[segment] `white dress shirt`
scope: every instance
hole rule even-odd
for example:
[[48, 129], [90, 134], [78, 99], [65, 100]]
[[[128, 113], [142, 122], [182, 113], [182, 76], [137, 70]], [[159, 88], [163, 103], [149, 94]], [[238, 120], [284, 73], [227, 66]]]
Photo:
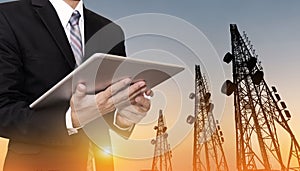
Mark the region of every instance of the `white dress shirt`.
[[[81, 16], [79, 20], [79, 25], [82, 41], [82, 49], [84, 55], [85, 36], [84, 38], [84, 23], [83, 6], [83, 2], [84, 1], [80, 0], [75, 9], [74, 9], [68, 4], [65, 1], [61, 0], [49, 0], [55, 9], [58, 16], [60, 20], [68, 39], [69, 43], [71, 42], [70, 39], [70, 27], [69, 21], [74, 11], [77, 10], [80, 14]], [[81, 128], [74, 128], [72, 122], [71, 113], [71, 109], [70, 106], [65, 116], [66, 126], [69, 135], [75, 134], [79, 131], [76, 131]], [[116, 119], [117, 109], [114, 115], [114, 119], [113, 124], [118, 128], [121, 130], [127, 130], [129, 131], [132, 127], [127, 128], [123, 128], [119, 127], [116, 123]]]
[[[84, 54], [85, 37], [84, 36], [84, 27], [83, 2], [81, 1], [80, 0], [75, 9], [74, 9], [68, 4], [62, 0], [49, 0], [55, 9], [58, 16], [64, 29], [66, 35], [70, 44], [71, 40], [70, 39], [70, 31], [71, 27], [69, 21], [74, 11], [76, 10], [80, 13], [81, 17], [79, 19], [79, 25], [82, 43], [82, 50]], [[65, 117], [67, 132], [68, 130], [69, 135], [76, 133], [78, 128], [74, 128], [72, 124], [71, 111], [70, 106], [68, 110], [66, 113]]]
[[68, 4], [65, 1], [61, 0], [49, 0], [55, 9], [57, 13], [69, 41], [69, 43], [71, 42], [70, 39], [70, 26], [69, 21], [73, 13], [73, 12], [77, 10], [80, 14], [81, 16], [79, 19], [79, 25], [81, 36], [83, 48], [83, 53], [84, 51], [85, 40], [84, 33], [84, 24], [83, 5], [83, 1], [81, 0], [79, 2], [75, 9], [74, 9]]

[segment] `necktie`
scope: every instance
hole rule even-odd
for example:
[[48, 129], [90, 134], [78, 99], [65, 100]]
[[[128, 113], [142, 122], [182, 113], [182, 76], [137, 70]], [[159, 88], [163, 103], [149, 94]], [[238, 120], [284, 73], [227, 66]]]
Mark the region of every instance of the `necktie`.
[[81, 16], [79, 12], [77, 11], [78, 10], [74, 11], [69, 21], [70, 25], [70, 44], [76, 61], [76, 65], [79, 66], [81, 64], [83, 56], [82, 44], [82, 40], [79, 25], [79, 20]]
[[[79, 26], [79, 20], [81, 16], [79, 12], [77, 10], [73, 12], [69, 21], [70, 27], [70, 43], [75, 59], [77, 67], [78, 66], [82, 63], [83, 54], [82, 45], [82, 39]], [[95, 171], [95, 159], [93, 151], [93, 146], [91, 142], [89, 144], [89, 148], [87, 164], [87, 171]]]

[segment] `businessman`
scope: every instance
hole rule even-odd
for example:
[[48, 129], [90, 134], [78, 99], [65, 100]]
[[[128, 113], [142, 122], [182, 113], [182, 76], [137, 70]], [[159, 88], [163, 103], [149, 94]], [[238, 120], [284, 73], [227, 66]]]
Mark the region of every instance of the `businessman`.
[[[4, 171], [62, 171], [113, 170], [112, 160], [106, 161], [97, 158], [95, 151], [98, 145], [110, 145], [109, 129], [113, 130], [122, 136], [127, 137], [131, 134], [132, 129], [147, 113], [150, 107], [150, 101], [142, 94], [151, 95], [151, 90], [147, 90], [146, 83], [142, 81], [132, 84], [129, 78], [119, 81], [102, 91], [94, 95], [87, 95], [85, 84], [78, 84], [70, 100], [57, 102], [56, 104], [39, 109], [30, 109], [29, 105], [83, 62], [90, 55], [95, 52], [108, 53], [117, 55], [126, 56], [123, 33], [120, 27], [109, 20], [92, 12], [84, 7], [82, 0], [22, 0], [0, 4], [0, 136], [4, 137], [9, 139], [8, 151], [5, 162]], [[90, 140], [83, 130], [83, 128], [94, 128], [93, 141]], [[83, 45], [94, 35], [93, 39], [98, 45], [90, 49]]]

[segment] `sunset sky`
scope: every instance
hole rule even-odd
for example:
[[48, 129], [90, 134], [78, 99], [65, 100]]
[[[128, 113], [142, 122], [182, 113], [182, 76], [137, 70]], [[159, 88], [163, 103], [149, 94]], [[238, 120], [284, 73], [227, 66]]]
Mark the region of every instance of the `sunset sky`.
[[[159, 108], [163, 108], [169, 132], [169, 142], [172, 148], [173, 154], [172, 162], [173, 166], [173, 171], [192, 170], [192, 148], [193, 144], [192, 127], [185, 122], [186, 117], [193, 113], [193, 101], [188, 98], [189, 93], [194, 91], [193, 64], [201, 64], [202, 71], [206, 73], [215, 106], [214, 114], [221, 124], [225, 139], [224, 148], [230, 170], [235, 170], [235, 134], [233, 106], [233, 97], [225, 97], [220, 91], [221, 84], [227, 79], [232, 79], [232, 67], [222, 62], [224, 54], [231, 50], [229, 24], [233, 23], [237, 24], [240, 32], [245, 31], [255, 48], [264, 69], [265, 79], [269, 86], [275, 85], [281, 97], [286, 103], [292, 115], [289, 123], [300, 143], [300, 119], [299, 90], [300, 78], [298, 74], [300, 70], [300, 10], [300, 1], [296, 0], [285, 1], [281, 0], [253, 0], [249, 1], [227, 0], [188, 0], [184, 1], [174, 0], [151, 0], [147, 1], [135, 0], [84, 0], [86, 7], [118, 23], [124, 30], [127, 41], [126, 46], [128, 56], [156, 61], [179, 64], [187, 67], [185, 72], [162, 85], [154, 89], [155, 95], [152, 100], [152, 107], [147, 117], [136, 127], [130, 140], [126, 141], [119, 138], [112, 133], [115, 156], [115, 171], [137, 171], [151, 168], [154, 146], [149, 142], [154, 138], [156, 133], [152, 128], [157, 122]], [[2, 165], [6, 151], [7, 140], [0, 140], [0, 168]], [[289, 146], [285, 141], [280, 147]], [[283, 151], [288, 150], [283, 147]]]

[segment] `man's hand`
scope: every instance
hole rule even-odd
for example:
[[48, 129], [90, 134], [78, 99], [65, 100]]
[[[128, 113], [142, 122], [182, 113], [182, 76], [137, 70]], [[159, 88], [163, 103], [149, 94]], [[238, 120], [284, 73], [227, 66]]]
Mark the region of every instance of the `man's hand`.
[[[124, 127], [129, 126], [143, 118], [150, 107], [150, 101], [142, 96], [143, 93], [150, 94], [153, 92], [146, 89], [146, 85], [144, 81], [138, 82], [130, 86], [131, 80], [127, 78], [115, 83], [109, 87], [105, 90], [95, 95], [90, 95], [86, 94], [86, 86], [82, 84], [78, 85], [75, 92], [72, 97], [70, 102], [72, 122], [75, 129], [82, 126], [99, 117], [114, 111], [117, 107], [121, 107], [120, 110], [122, 114], [117, 116], [117, 125]], [[141, 119], [133, 119], [137, 114]], [[128, 119], [123, 119], [126, 117]]]
[[[75, 92], [72, 97], [70, 102], [71, 112], [72, 123], [74, 128], [76, 128], [80, 127], [101, 116], [111, 112], [115, 110], [115, 106], [114, 102], [117, 102], [126, 98], [126, 97], [113, 98], [115, 94], [116, 94], [123, 89], [125, 89], [130, 84], [131, 80], [127, 78], [117, 82], [106, 89], [106, 90], [99, 93], [95, 95], [90, 95], [86, 94], [87, 89], [85, 85], [83, 84], [78, 84]], [[114, 99], [115, 101], [112, 100]]]
[[[146, 90], [146, 87], [142, 88], [144, 89], [141, 89], [140, 93], [135, 96], [131, 97], [130, 104], [128, 105], [122, 105], [118, 106], [118, 112], [116, 118], [116, 124], [121, 127], [124, 128], [128, 128], [139, 122], [145, 117], [151, 106], [151, 103], [149, 99], [144, 96], [144, 94], [147, 96], [153, 96], [153, 92], [150, 90]], [[144, 82], [140, 82], [140, 84], [145, 85], [145, 83]]]

